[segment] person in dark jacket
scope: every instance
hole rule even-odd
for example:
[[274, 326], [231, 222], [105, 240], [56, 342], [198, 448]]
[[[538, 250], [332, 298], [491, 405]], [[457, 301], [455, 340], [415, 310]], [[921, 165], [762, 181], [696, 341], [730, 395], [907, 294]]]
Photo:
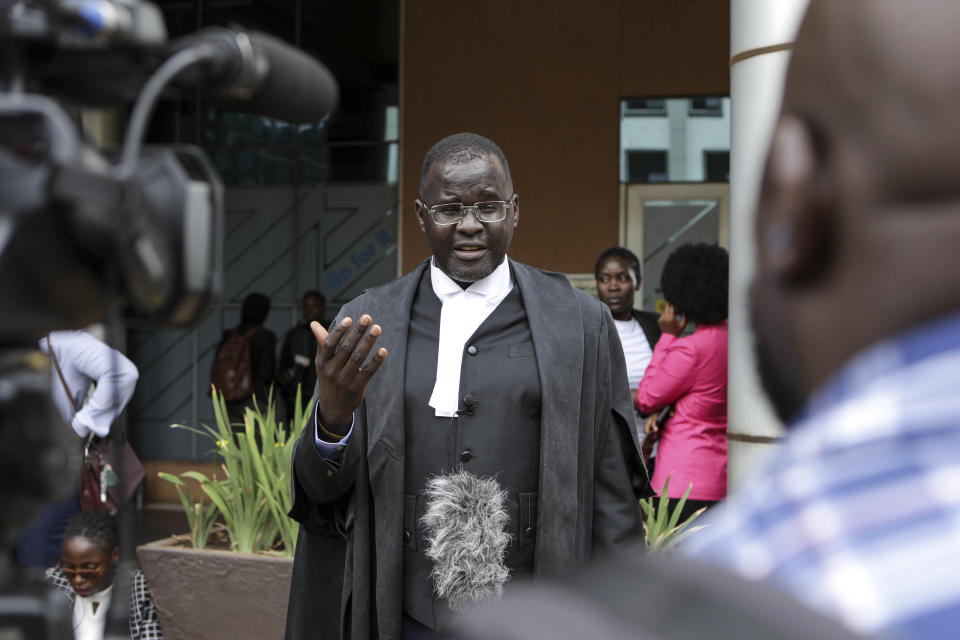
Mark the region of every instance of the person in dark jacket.
[[274, 333], [263, 326], [271, 307], [270, 299], [262, 293], [252, 292], [245, 297], [242, 304], [240, 325], [224, 331], [216, 352], [221, 349], [235, 331], [249, 336], [250, 348], [250, 366], [252, 377], [252, 392], [249, 397], [227, 402], [228, 415], [233, 425], [242, 424], [245, 407], [251, 404], [254, 398], [260, 407], [265, 407], [271, 387], [274, 381], [276, 357], [276, 337]]
[[305, 293], [302, 299], [302, 310], [304, 322], [290, 329], [285, 336], [281, 348], [278, 366], [277, 379], [285, 406], [287, 420], [292, 419], [297, 388], [301, 389], [303, 406], [308, 408], [316, 381], [314, 365], [317, 347], [317, 341], [309, 326], [311, 322], [323, 323], [325, 312], [325, 297], [318, 291], [312, 290]]

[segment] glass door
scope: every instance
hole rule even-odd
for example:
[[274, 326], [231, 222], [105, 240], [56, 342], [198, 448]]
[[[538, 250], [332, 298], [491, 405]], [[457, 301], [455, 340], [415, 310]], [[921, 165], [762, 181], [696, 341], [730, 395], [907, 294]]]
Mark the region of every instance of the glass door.
[[665, 261], [677, 246], [688, 243], [716, 243], [729, 250], [729, 183], [674, 183], [670, 184], [628, 184], [622, 186], [622, 222], [621, 237], [628, 248], [637, 254], [641, 262], [641, 290], [637, 302], [645, 311], [661, 312], [664, 304], [660, 288], [660, 278]]

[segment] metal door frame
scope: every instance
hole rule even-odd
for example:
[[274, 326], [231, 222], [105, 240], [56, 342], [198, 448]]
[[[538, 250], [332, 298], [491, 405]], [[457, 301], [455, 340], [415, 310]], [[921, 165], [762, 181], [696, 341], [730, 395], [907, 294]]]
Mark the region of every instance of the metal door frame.
[[[644, 202], [652, 200], [716, 200], [718, 219], [718, 244], [729, 251], [730, 233], [730, 183], [669, 183], [653, 184], [643, 183], [621, 184], [620, 195], [619, 244], [632, 250], [638, 257], [642, 267], [646, 263], [643, 248]], [[641, 288], [638, 292], [640, 300], [644, 300], [644, 289], [646, 285], [646, 278], [642, 278]]]

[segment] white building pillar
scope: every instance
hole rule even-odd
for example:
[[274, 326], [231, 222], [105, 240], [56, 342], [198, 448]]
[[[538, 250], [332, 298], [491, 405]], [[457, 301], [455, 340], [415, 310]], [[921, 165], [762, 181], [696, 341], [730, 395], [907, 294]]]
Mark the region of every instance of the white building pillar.
[[780, 105], [784, 77], [794, 37], [808, 0], [731, 0], [731, 171], [730, 194], [731, 220], [729, 395], [728, 409], [729, 473], [730, 490], [735, 489], [743, 479], [744, 474], [769, 452], [783, 433], [783, 426], [777, 419], [762, 392], [754, 361], [748, 302], [748, 290], [755, 265], [753, 213], [773, 125]]

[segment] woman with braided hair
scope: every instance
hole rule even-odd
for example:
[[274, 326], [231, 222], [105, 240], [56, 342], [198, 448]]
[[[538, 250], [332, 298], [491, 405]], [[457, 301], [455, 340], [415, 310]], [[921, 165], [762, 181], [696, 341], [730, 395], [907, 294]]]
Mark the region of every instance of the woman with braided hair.
[[[105, 511], [89, 510], [80, 512], [68, 522], [63, 539], [61, 558], [55, 567], [47, 569], [46, 577], [73, 601], [73, 625], [76, 640], [99, 640], [103, 638], [108, 609], [111, 601], [116, 566], [119, 556], [117, 525], [114, 517]], [[132, 590], [129, 622], [131, 640], [162, 640], [163, 636], [154, 604], [142, 572], [137, 571], [131, 576]]]

